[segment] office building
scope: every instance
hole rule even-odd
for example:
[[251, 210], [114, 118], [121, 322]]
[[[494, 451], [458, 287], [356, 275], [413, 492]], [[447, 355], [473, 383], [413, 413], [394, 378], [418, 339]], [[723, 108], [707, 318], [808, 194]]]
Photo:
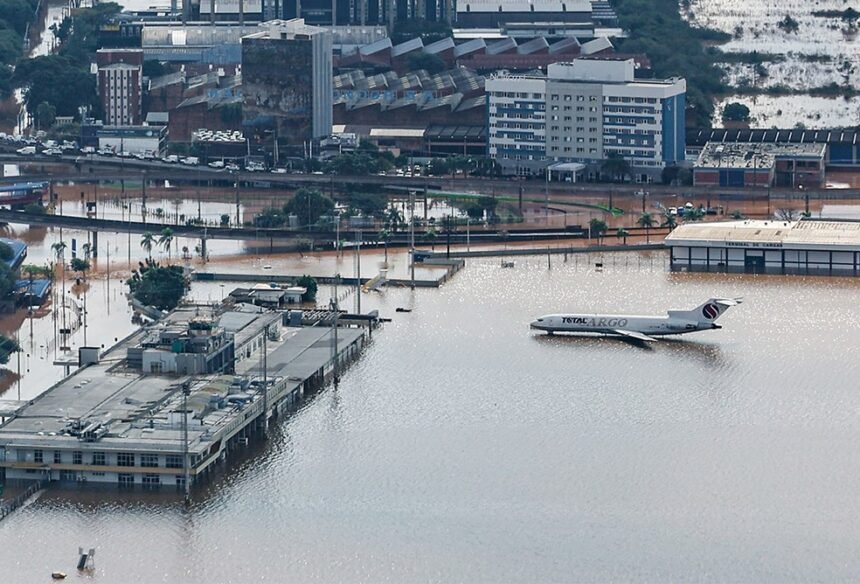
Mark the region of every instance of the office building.
[[243, 117], [245, 125], [253, 128], [258, 137], [270, 131], [278, 142], [287, 146], [309, 146], [314, 141], [330, 135], [332, 123], [332, 41], [330, 32], [318, 27], [308, 26], [301, 18], [288, 21], [271, 21], [263, 24], [264, 31], [242, 37]]
[[99, 94], [104, 113], [104, 118], [107, 125], [116, 125], [127, 126], [141, 124], [141, 102], [143, 51], [139, 49], [99, 49], [96, 55]]
[[[501, 77], [487, 84], [489, 99], [490, 152], [509, 173], [532, 174], [537, 164], [522, 165], [521, 160], [536, 160], [541, 156], [538, 129], [544, 134], [544, 166], [557, 162], [574, 162], [586, 164], [590, 178], [595, 178], [603, 161], [615, 157], [623, 157], [634, 171], [632, 178], [639, 182], [652, 180], [665, 166], [680, 163], [685, 157], [684, 117], [686, 84], [683, 79], [651, 80], [634, 80], [634, 59], [588, 57], [566, 62], [549, 64], [547, 76]], [[530, 114], [534, 107], [523, 96], [534, 102], [542, 93], [545, 99], [540, 116]]]

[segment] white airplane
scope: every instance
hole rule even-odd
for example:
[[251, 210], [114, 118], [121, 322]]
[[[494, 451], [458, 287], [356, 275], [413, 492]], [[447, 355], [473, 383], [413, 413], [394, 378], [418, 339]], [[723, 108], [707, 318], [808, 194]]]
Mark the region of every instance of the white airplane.
[[656, 341], [655, 336], [672, 335], [722, 328], [715, 322], [728, 308], [742, 303], [742, 298], [712, 298], [693, 310], [669, 310], [667, 316], [641, 316], [586, 314], [553, 314], [540, 317], [529, 324], [532, 329], [542, 330], [552, 334], [556, 332], [585, 332], [619, 336], [642, 341]]

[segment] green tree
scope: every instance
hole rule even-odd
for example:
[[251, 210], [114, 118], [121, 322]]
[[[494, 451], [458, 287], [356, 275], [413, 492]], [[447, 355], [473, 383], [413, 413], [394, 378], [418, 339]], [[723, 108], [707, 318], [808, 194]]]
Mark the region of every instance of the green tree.
[[37, 124], [40, 129], [49, 130], [53, 125], [56, 118], [56, 107], [50, 103], [43, 101], [36, 107], [36, 118]]
[[174, 239], [173, 231], [169, 227], [165, 227], [162, 231], [160, 236], [158, 240], [158, 244], [167, 251], [168, 259], [168, 264], [170, 264], [171, 250]]
[[638, 225], [646, 229], [646, 243], [650, 243], [650, 230], [654, 225], [654, 219], [653, 215], [649, 212], [645, 212], [640, 215], [637, 221]]
[[742, 212], [741, 210], [737, 209], [731, 213], [731, 218], [735, 220], [741, 220], [745, 219], [745, 217]]
[[297, 281], [297, 286], [303, 287], [307, 290], [302, 296], [302, 302], [310, 302], [315, 301], [318, 289], [318, 285], [316, 279], [308, 275], [302, 275]]
[[3, 260], [3, 262], [7, 262], [11, 261], [14, 257], [14, 252], [12, 248], [7, 244], [3, 242], [0, 242], [0, 260]]
[[626, 159], [615, 153], [609, 153], [607, 157], [601, 165], [601, 173], [609, 177], [613, 181], [621, 180], [623, 182], [631, 172], [630, 166]]
[[21, 350], [20, 346], [15, 340], [0, 334], [0, 364], [7, 364], [11, 355]]
[[300, 222], [307, 221], [307, 225], [310, 226], [316, 223], [322, 215], [329, 214], [334, 210], [334, 202], [329, 198], [325, 196], [318, 191], [302, 188], [297, 191], [295, 195], [284, 207], [284, 213], [288, 215], [293, 214], [297, 216]]
[[161, 310], [172, 310], [176, 307], [190, 286], [181, 266], [162, 266], [148, 258], [145, 263], [140, 263], [138, 269], [132, 272], [132, 276], [127, 282], [130, 291], [136, 300], [147, 306], [153, 306]]
[[83, 277], [90, 268], [91, 266], [89, 261], [85, 259], [76, 257], [71, 260], [70, 266], [73, 271], [77, 272]]
[[230, 215], [228, 214], [221, 214], [220, 219], [220, 226], [223, 227], [228, 227], [230, 223]]
[[627, 242], [627, 238], [629, 235], [629, 231], [623, 227], [619, 227], [616, 232], [616, 237], [619, 239], [623, 239], [623, 245], [625, 245], [626, 247]]
[[723, 121], [729, 121], [746, 122], [750, 121], [750, 109], [745, 105], [738, 102], [733, 102], [726, 105], [723, 110], [722, 115]]
[[677, 223], [676, 216], [671, 213], [665, 210], [662, 219], [661, 226], [668, 227], [670, 231], [675, 229], [677, 227]]
[[601, 219], [597, 218], [592, 218], [589, 223], [591, 236], [596, 236], [598, 241], [598, 245], [600, 246], [601, 238], [605, 233], [607, 231], [608, 227], [607, 223]]
[[255, 227], [267, 229], [281, 227], [285, 225], [287, 219], [280, 209], [273, 208], [268, 208], [263, 210], [254, 217], [253, 224]]
[[395, 207], [389, 207], [386, 211], [384, 221], [386, 228], [392, 232], [396, 232], [404, 226], [406, 222], [401, 211]]
[[140, 245], [147, 253], [150, 260], [152, 259], [152, 250], [156, 244], [156, 237], [150, 232], [145, 232], [142, 236]]
[[385, 194], [379, 193], [357, 193], [350, 196], [349, 202], [351, 206], [361, 211], [364, 216], [377, 216], [383, 214], [388, 204], [388, 198]]

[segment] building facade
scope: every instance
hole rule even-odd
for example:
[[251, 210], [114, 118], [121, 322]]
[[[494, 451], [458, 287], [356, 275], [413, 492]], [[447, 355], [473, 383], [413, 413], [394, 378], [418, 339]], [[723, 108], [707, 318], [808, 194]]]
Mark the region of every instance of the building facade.
[[545, 121], [546, 97], [546, 83], [542, 79], [523, 77], [499, 77], [487, 79], [485, 83], [485, 89], [489, 99], [488, 115], [489, 141], [488, 153], [490, 157], [499, 161], [509, 174], [527, 175], [537, 173], [546, 166], [546, 125]]
[[142, 107], [142, 77], [143, 51], [139, 49], [99, 49], [96, 55], [99, 94], [104, 113], [105, 122], [109, 125], [136, 125], [141, 123]]
[[547, 77], [502, 77], [493, 81], [492, 91], [488, 80], [490, 138], [489, 151], [505, 167], [518, 167], [504, 161], [526, 150], [538, 157], [540, 149], [534, 143], [538, 137], [522, 133], [494, 133], [493, 123], [499, 124], [497, 111], [512, 112], [521, 128], [537, 123], [526, 116], [527, 110], [511, 111], [510, 97], [526, 93], [533, 96], [543, 94], [544, 108], [540, 121], [544, 135], [544, 165], [560, 162], [576, 162], [586, 164], [592, 177], [598, 175], [601, 162], [613, 157], [623, 158], [633, 170], [633, 178], [638, 182], [646, 182], [657, 176], [665, 166], [679, 163], [685, 159], [685, 140], [684, 119], [686, 84], [683, 79], [653, 80], [635, 80], [633, 59], [582, 58], [569, 62], [549, 64]]
[[242, 38], [243, 114], [244, 124], [254, 128], [258, 135], [267, 131], [274, 133], [274, 138], [288, 146], [302, 146], [331, 134], [333, 92], [332, 83], [332, 44], [331, 33], [321, 28], [306, 25], [301, 18], [288, 21], [272, 21], [264, 24], [266, 30]]

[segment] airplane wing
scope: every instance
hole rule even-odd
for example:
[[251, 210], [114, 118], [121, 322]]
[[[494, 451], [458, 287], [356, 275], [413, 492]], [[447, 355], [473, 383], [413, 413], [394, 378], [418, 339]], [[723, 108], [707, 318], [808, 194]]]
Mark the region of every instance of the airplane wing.
[[642, 341], [653, 342], [658, 340], [654, 338], [638, 332], [619, 329], [614, 329], [612, 332], [622, 336]]

